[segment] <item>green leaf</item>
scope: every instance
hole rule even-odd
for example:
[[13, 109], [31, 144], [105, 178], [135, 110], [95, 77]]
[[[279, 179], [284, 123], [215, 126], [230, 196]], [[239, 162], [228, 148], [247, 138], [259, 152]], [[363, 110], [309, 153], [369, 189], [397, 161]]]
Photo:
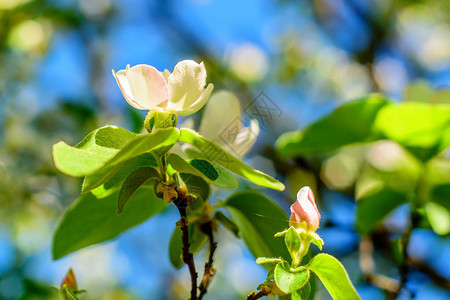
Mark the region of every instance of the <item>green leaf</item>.
[[434, 232], [440, 235], [444, 236], [450, 233], [450, 212], [444, 207], [436, 203], [432, 202], [425, 203], [425, 212], [428, 220]]
[[132, 172], [125, 180], [120, 191], [118, 201], [118, 213], [122, 213], [124, 207], [128, 201], [132, 196], [144, 183], [150, 179], [160, 179], [161, 181], [161, 176], [158, 171], [154, 168], [150, 167], [142, 167]]
[[[220, 165], [214, 162], [210, 162], [211, 164], [218, 173], [218, 178], [211, 183], [217, 186], [229, 189], [234, 189], [238, 187], [238, 182], [233, 174], [226, 169]], [[201, 159], [206, 160], [206, 157], [197, 150], [195, 149], [188, 149], [190, 148], [184, 150], [187, 156], [193, 159]]]
[[377, 138], [374, 134], [372, 127], [377, 114], [382, 107], [388, 106], [389, 102], [378, 95], [373, 95], [364, 99], [347, 103], [338, 108], [329, 115], [312, 124], [303, 130], [299, 131], [285, 133], [276, 141], [276, 147], [281, 154], [287, 156], [314, 155], [318, 153], [330, 151], [354, 143], [372, 141]]
[[184, 183], [185, 183], [189, 193], [193, 194], [199, 197], [202, 201], [202, 202], [207, 200], [210, 194], [210, 187], [208, 183], [201, 177], [197, 176], [187, 173], [180, 173], [180, 176]]
[[141, 223], [165, 208], [166, 204], [155, 196], [152, 189], [140, 189], [129, 201], [126, 211], [120, 215], [117, 214], [117, 205], [118, 191], [104, 198], [97, 198], [91, 193], [83, 194], [66, 212], [54, 235], [52, 251], [54, 259], [58, 259], [66, 255], [82, 248], [109, 240], [115, 237], [128, 229]]
[[392, 211], [397, 207], [407, 202], [407, 198], [405, 194], [388, 187], [382, 187], [367, 193], [359, 198], [357, 202], [356, 223], [355, 225], [358, 232], [364, 235], [369, 233]]
[[346, 300], [361, 299], [351, 282], [343, 266], [337, 259], [330, 255], [321, 253], [317, 255], [311, 260], [307, 266], [307, 268], [316, 274], [330, 294], [333, 299], [338, 300]]
[[285, 261], [284, 263], [280, 263], [275, 267], [275, 271], [274, 276], [275, 282], [282, 292], [287, 294], [292, 293], [300, 289], [305, 286], [309, 279], [310, 275], [309, 270], [304, 267], [299, 267], [293, 270], [289, 266]]
[[65, 287], [62, 291], [63, 297], [66, 300], [79, 300], [79, 299], [75, 294], [69, 287]]
[[450, 105], [442, 104], [431, 104], [412, 102], [406, 102], [384, 107], [377, 116], [375, 123], [375, 129], [389, 139], [397, 142], [405, 147], [418, 158], [425, 161], [439, 153], [445, 145], [441, 146], [443, 138], [450, 130]]
[[257, 264], [278, 264], [284, 262], [281, 258], [274, 258], [259, 257], [256, 261]]
[[[176, 227], [173, 232], [169, 244], [169, 258], [173, 266], [177, 269], [181, 268], [184, 264], [182, 260], [182, 232], [180, 228]], [[202, 232], [199, 226], [199, 223], [193, 223], [188, 225], [190, 249], [191, 253], [196, 254], [200, 250], [207, 240], [207, 236]]]
[[309, 235], [311, 239], [311, 242], [319, 248], [319, 250], [322, 250], [322, 245], [323, 247], [324, 242], [317, 233], [313, 232], [309, 232]]
[[450, 201], [447, 200], [450, 198], [450, 184], [442, 184], [437, 186], [436, 186], [432, 189], [432, 193], [433, 201], [439, 204], [444, 207], [448, 210], [450, 211]]
[[290, 254], [292, 259], [294, 260], [297, 255], [297, 253], [301, 246], [301, 243], [299, 235], [293, 227], [291, 226], [288, 230], [285, 236], [285, 243], [288, 250]]
[[120, 188], [123, 182], [128, 175], [135, 170], [141, 167], [147, 166], [152, 167], [158, 167], [155, 157], [150, 153], [144, 153], [125, 162], [105, 169], [90, 176], [85, 177], [82, 188], [82, 194], [95, 189], [94, 194], [100, 197], [104, 196]]
[[232, 221], [220, 211], [216, 211], [214, 215], [213, 216], [214, 219], [218, 221], [227, 229], [237, 237], [240, 238], [239, 229], [236, 224]]
[[179, 130], [175, 128], [160, 129], [150, 134], [135, 134], [122, 128], [110, 126], [106, 126], [98, 129], [87, 136], [84, 140], [74, 147], [69, 146], [63, 142], [59, 142], [53, 146], [53, 156], [56, 167], [63, 173], [76, 177], [89, 176], [105, 170], [128, 160], [145, 152], [154, 151], [168, 151], [177, 141], [179, 134]]
[[209, 179], [213, 181], [214, 181], [218, 178], [219, 174], [218, 173], [215, 169], [208, 161], [200, 159], [194, 159], [190, 161], [189, 160], [189, 164], [193, 166], [194, 168], [198, 170], [203, 174]]
[[309, 282], [307, 282], [305, 286], [298, 290], [291, 293], [291, 299], [294, 300], [304, 300], [309, 299], [309, 296], [311, 292], [311, 286]]
[[215, 184], [215, 180], [218, 179], [219, 175], [215, 169], [210, 163], [205, 160], [197, 159], [190, 161], [189, 163], [180, 156], [174, 153], [170, 153], [167, 158], [167, 162], [170, 164], [173, 169], [179, 172], [193, 174], [200, 177], [213, 184]]
[[229, 153], [213, 142], [204, 138], [194, 131], [188, 129], [182, 128], [179, 141], [190, 144], [199, 149], [209, 162], [215, 162], [238, 175], [258, 185], [282, 191], [286, 188], [281, 182], [259, 171], [252, 168], [244, 163], [239, 159]]
[[283, 240], [274, 237], [274, 233], [281, 231], [288, 227], [288, 217], [284, 211], [274, 202], [259, 192], [251, 190], [245, 190], [233, 194], [225, 201], [225, 208], [229, 214], [232, 221], [237, 225], [242, 236], [247, 246], [255, 258], [262, 257], [280, 257], [286, 260], [290, 260], [290, 256], [287, 251]]

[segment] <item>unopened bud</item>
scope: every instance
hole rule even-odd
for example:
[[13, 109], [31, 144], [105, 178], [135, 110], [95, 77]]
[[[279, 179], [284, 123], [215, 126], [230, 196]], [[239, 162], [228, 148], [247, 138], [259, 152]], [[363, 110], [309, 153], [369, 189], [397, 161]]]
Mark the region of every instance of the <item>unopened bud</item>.
[[70, 288], [73, 291], [77, 291], [78, 289], [78, 288], [74, 272], [73, 271], [71, 267], [63, 280], [61, 284], [61, 289], [63, 289], [66, 287]]
[[310, 187], [306, 186], [301, 188], [297, 194], [297, 201], [291, 205], [291, 215], [289, 221], [290, 226], [292, 226], [297, 229], [300, 228], [309, 231], [315, 232], [319, 226], [321, 216], [316, 205], [314, 195]]

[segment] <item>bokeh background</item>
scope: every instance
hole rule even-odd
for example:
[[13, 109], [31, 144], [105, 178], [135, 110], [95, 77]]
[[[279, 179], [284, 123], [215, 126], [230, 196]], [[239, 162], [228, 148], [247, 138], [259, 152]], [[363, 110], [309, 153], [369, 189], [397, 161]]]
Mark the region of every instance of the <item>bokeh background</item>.
[[[284, 161], [274, 155], [274, 141], [283, 132], [302, 128], [344, 103], [374, 92], [384, 93], [395, 101], [427, 95], [450, 88], [450, 2], [445, 0], [318, 0], [312, 1], [235, 0], [0, 0], [0, 299], [46, 299], [49, 286], [58, 286], [70, 266], [74, 268], [81, 288], [88, 290], [87, 299], [183, 299], [187, 293], [188, 273], [186, 267], [176, 272], [170, 265], [167, 248], [170, 235], [177, 220], [177, 211], [170, 209], [122, 235], [114, 241], [82, 250], [57, 261], [50, 259], [52, 235], [64, 211], [78, 196], [82, 181], [58, 173], [52, 163], [51, 145], [61, 139], [73, 145], [93, 129], [110, 123], [139, 132], [145, 113], [132, 109], [124, 100], [110, 71], [143, 62], [170, 71], [179, 60], [192, 59], [205, 62], [209, 79], [218, 89], [229, 89], [238, 95], [243, 107], [248, 107], [263, 94], [279, 111], [268, 117], [255, 146], [246, 158], [246, 162], [288, 183], [289, 187], [283, 194], [264, 190], [287, 211], [299, 185], [307, 183], [316, 187], [323, 219], [319, 232], [326, 242], [323, 250], [341, 258], [363, 299], [385, 299], [386, 295], [380, 288], [364, 279], [361, 254], [369, 249], [378, 273], [398, 280], [399, 275], [386, 241], [388, 234], [400, 234], [408, 225], [408, 206], [401, 206], [388, 216], [369, 242], [358, 235], [354, 227], [355, 215], [354, 184], [364, 162], [381, 163], [375, 149], [349, 148], [311, 160]], [[439, 235], [428, 227], [413, 230], [409, 255], [421, 264], [411, 272], [408, 284], [417, 299], [449, 299], [450, 261], [450, 240], [447, 233]], [[242, 241], [220, 229], [216, 265], [218, 272], [207, 295], [209, 299], [242, 299], [265, 279], [265, 270], [257, 265]], [[315, 299], [331, 299], [320, 285]], [[198, 265], [201, 270], [206, 253], [198, 255]], [[408, 295], [400, 295], [399, 299], [408, 299]], [[449, 97], [444, 91], [438, 97]]]

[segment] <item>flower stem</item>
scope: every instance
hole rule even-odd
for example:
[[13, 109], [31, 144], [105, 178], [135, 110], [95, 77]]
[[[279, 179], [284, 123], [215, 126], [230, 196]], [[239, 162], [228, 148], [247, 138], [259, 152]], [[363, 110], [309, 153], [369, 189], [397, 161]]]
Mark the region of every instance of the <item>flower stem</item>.
[[292, 262], [292, 266], [290, 267], [294, 268], [298, 267], [301, 263], [302, 260], [304, 256], [308, 253], [312, 239], [309, 237], [305, 237], [305, 238], [301, 240], [301, 244], [300, 248]]

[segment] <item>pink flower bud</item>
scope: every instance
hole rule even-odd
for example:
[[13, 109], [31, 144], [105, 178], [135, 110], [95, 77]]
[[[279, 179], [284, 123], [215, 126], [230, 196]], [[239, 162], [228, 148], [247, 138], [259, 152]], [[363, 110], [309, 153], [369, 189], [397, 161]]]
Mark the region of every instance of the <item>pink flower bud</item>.
[[314, 195], [310, 187], [306, 186], [301, 188], [297, 194], [297, 201], [290, 206], [291, 214], [289, 224], [295, 228], [301, 228], [306, 230], [315, 232], [319, 226], [321, 216], [316, 205]]

